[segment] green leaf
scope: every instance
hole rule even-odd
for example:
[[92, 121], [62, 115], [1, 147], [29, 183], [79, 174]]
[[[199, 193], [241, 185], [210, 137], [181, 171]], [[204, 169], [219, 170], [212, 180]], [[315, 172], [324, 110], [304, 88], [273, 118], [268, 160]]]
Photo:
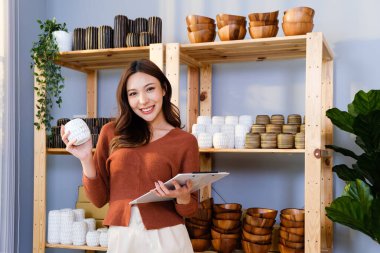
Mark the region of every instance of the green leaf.
[[326, 207], [326, 211], [327, 215], [332, 221], [340, 223], [356, 230], [358, 230], [366, 234], [372, 238], [374, 238], [374, 234], [370, 230], [368, 225], [371, 220], [371, 208], [373, 197], [367, 184], [360, 180], [356, 180], [356, 181], [348, 183], [345, 188], [345, 193], [340, 197], [336, 199], [331, 203], [330, 207]]
[[333, 172], [335, 172], [338, 176], [340, 178], [345, 181], [354, 181], [357, 179], [365, 180], [363, 176], [356, 170], [350, 168], [346, 165], [345, 164], [341, 164], [339, 165], [335, 165], [333, 168]]
[[357, 92], [353, 101], [348, 107], [349, 111], [350, 114], [355, 117], [359, 114], [361, 114], [365, 115], [375, 110], [380, 110], [380, 90], [371, 90], [367, 93], [361, 90]]
[[375, 192], [380, 195], [380, 153], [378, 152], [376, 153], [375, 153], [371, 156], [364, 154], [360, 156], [357, 162], [357, 170], [360, 171], [371, 184], [374, 188]]
[[376, 110], [368, 113], [364, 115], [360, 114], [355, 118], [353, 126], [354, 134], [361, 138], [362, 141], [365, 145], [365, 151], [369, 153], [374, 152], [380, 152], [380, 110]]
[[380, 245], [380, 198], [375, 198], [372, 203], [371, 209], [372, 217], [372, 221], [370, 224], [370, 226], [375, 238], [374, 238]]
[[332, 145], [326, 145], [326, 148], [332, 149], [336, 152], [343, 154], [344, 156], [348, 156], [353, 158], [357, 160], [358, 158], [358, 156], [352, 151], [338, 146]]
[[326, 111], [326, 116], [331, 120], [334, 125], [338, 127], [344, 131], [351, 133], [353, 133], [353, 127], [354, 117], [347, 112], [343, 111], [340, 110], [336, 108], [333, 108]]

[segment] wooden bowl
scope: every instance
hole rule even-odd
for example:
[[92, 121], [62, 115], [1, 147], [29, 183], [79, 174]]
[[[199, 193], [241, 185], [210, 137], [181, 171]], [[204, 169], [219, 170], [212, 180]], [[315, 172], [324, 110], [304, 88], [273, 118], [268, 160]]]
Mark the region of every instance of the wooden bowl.
[[252, 21], [274, 21], [278, 19], [279, 10], [278, 12], [278, 10], [273, 12], [259, 13], [252, 13], [248, 14], [249, 20]]
[[202, 30], [214, 30], [215, 32], [216, 26], [215, 24], [195, 24], [193, 25], [189, 25], [187, 28], [188, 32], [192, 32]]
[[230, 253], [235, 249], [236, 249], [238, 243], [238, 239], [229, 239], [226, 238], [222, 239], [214, 239], [211, 241], [213, 248], [219, 252], [224, 253]]
[[248, 240], [242, 240], [241, 243], [242, 243], [242, 247], [245, 253], [267, 253], [269, 250], [271, 246], [271, 243], [267, 244], [259, 244], [247, 241]]
[[207, 239], [191, 239], [191, 242], [194, 252], [202, 252], [208, 250], [211, 246], [211, 241]]
[[232, 21], [245, 21], [246, 19], [246, 17], [244, 16], [235, 15], [220, 13], [221, 14], [217, 14], [216, 17], [217, 22], [223, 21], [227, 22]]
[[263, 208], [248, 208], [246, 212], [248, 214], [254, 217], [264, 218], [275, 219], [278, 211], [273, 209]]
[[304, 35], [307, 33], [311, 32], [313, 29], [313, 23], [303, 22], [283, 22], [282, 25], [283, 31], [286, 36], [300, 35]]
[[206, 230], [209, 229], [210, 226], [206, 225], [206, 226], [199, 225], [192, 223], [188, 220], [186, 220], [185, 223], [186, 227], [190, 227], [200, 229]]
[[215, 219], [226, 220], [240, 220], [241, 218], [241, 212], [231, 212], [227, 213], [215, 213], [214, 216]]
[[210, 226], [211, 222], [209, 221], [200, 220], [195, 218], [190, 218], [186, 220], [193, 224], [200, 226]]
[[282, 215], [280, 215], [281, 225], [282, 226], [290, 228], [303, 228], [304, 226], [304, 221], [293, 221], [285, 219]]
[[220, 233], [225, 234], [232, 234], [241, 233], [241, 228], [240, 226], [234, 229], [228, 230], [223, 229], [215, 227], [214, 225], [211, 229], [212, 229]]
[[240, 220], [223, 220], [213, 219], [213, 225], [218, 228], [225, 230], [231, 230], [236, 228], [240, 226]]
[[247, 21], [243, 20], [245, 21], [238, 20], [228, 21], [226, 21], [221, 20], [217, 22], [217, 26], [219, 30], [220, 29], [225, 26], [232, 24], [235, 24], [246, 27], [247, 25]]
[[236, 212], [241, 212], [242, 206], [241, 204], [235, 203], [229, 203], [225, 204], [214, 204], [213, 207], [213, 211], [216, 213]]
[[191, 217], [194, 218], [195, 218], [199, 220], [206, 221], [211, 221], [212, 217], [212, 209], [198, 209], [196, 213]]
[[284, 230], [279, 229], [281, 230], [279, 231], [280, 235], [280, 238], [282, 238], [286, 240], [291, 242], [295, 242], [299, 243], [304, 242], [304, 236], [299, 235], [288, 232]]
[[292, 12], [288, 12], [284, 14], [283, 18], [283, 22], [308, 22], [313, 23], [313, 16], [310, 15], [306, 13], [299, 11], [294, 11]]
[[304, 209], [288, 208], [286, 209], [281, 210], [281, 214], [285, 219], [293, 221], [304, 221], [305, 217], [305, 213]]
[[280, 253], [304, 253], [304, 249], [295, 249], [287, 247], [280, 243], [278, 245]]
[[196, 43], [211, 42], [215, 40], [216, 33], [215, 31], [205, 30], [201, 30], [193, 32], [188, 32], [188, 37], [190, 42], [192, 43]]
[[294, 13], [296, 12], [308, 14], [310, 16], [314, 17], [315, 12], [314, 9], [313, 9], [309, 7], [294, 7], [296, 8], [291, 8], [285, 11], [284, 14], [285, 15], [289, 14], [290, 13]]
[[256, 39], [261, 38], [276, 37], [276, 36], [278, 32], [278, 26], [274, 25], [267, 25], [267, 26], [249, 27], [249, 33], [251, 37], [251, 38]]
[[266, 244], [271, 242], [272, 234], [262, 235], [257, 235], [249, 233], [243, 229], [242, 234], [244, 239], [250, 241], [250, 242]]
[[230, 24], [232, 25], [227, 25], [218, 30], [218, 35], [221, 41], [237, 40], [242, 39], [245, 37], [246, 33], [246, 28], [243, 26], [238, 25], [234, 24]]
[[200, 238], [208, 234], [209, 234], [210, 230], [209, 228], [207, 229], [202, 229], [191, 227], [186, 226], [186, 228], [191, 238]]
[[257, 227], [262, 227], [269, 228], [273, 227], [274, 223], [275, 223], [275, 219], [271, 219], [263, 218], [253, 217], [247, 214], [246, 214], [245, 218], [245, 222], [250, 225]]
[[304, 247], [304, 242], [298, 242], [300, 243], [295, 242], [291, 242], [286, 240], [282, 238], [280, 238], [280, 243], [287, 247], [294, 249], [303, 249]]
[[189, 27], [189, 25], [200, 24], [214, 24], [215, 22], [215, 20], [209, 17], [197, 15], [189, 15], [187, 16], [186, 17], [186, 22]]
[[304, 230], [306, 229], [302, 228], [304, 227], [298, 228], [282, 227], [281, 225], [280, 230], [280, 231], [282, 230], [290, 233], [302, 236], [304, 236]]
[[273, 229], [271, 228], [256, 227], [248, 224], [246, 223], [243, 224], [243, 229], [248, 232], [252, 234], [259, 235], [264, 235], [271, 234]]
[[249, 24], [250, 27], [265, 26], [270, 25], [274, 25], [278, 26], [278, 20], [274, 20], [276, 21], [250, 21]]
[[221, 233], [214, 229], [211, 229], [211, 235], [213, 239], [236, 239], [240, 238], [241, 234], [240, 232], [236, 233], [227, 234], [225, 233]]

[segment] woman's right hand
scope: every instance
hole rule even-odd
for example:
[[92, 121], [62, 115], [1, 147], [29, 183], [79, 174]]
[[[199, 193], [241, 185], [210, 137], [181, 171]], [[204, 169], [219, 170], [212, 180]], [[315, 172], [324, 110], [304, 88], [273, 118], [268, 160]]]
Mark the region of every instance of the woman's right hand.
[[64, 124], [63, 126], [62, 124], [60, 131], [61, 137], [66, 146], [66, 151], [67, 151], [82, 161], [89, 160], [87, 159], [92, 158], [92, 141], [91, 137], [88, 141], [78, 146], [75, 146], [74, 143], [76, 142], [76, 138], [70, 141], [68, 139], [69, 134], [70, 136], [70, 131], [65, 132]]

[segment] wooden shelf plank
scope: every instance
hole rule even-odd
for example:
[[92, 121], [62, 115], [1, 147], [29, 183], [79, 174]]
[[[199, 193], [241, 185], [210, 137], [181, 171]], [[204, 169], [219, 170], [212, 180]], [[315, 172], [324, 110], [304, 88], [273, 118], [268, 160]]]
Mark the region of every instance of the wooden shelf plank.
[[306, 151], [303, 149], [217, 149], [211, 148], [209, 149], [199, 149], [199, 152], [204, 153], [283, 153], [287, 154], [298, 153], [303, 153]]
[[194, 64], [194, 62], [198, 62], [198, 67], [206, 63], [208, 64], [219, 63], [252, 61], [273, 60], [301, 58], [305, 58], [306, 52], [306, 35], [302, 35], [298, 36], [294, 36], [256, 39], [249, 39], [233, 41], [227, 41], [203, 43], [186, 44], [182, 44], [180, 48], [182, 58], [181, 63], [184, 64]]
[[[216, 149], [212, 148], [208, 149], [202, 149], [203, 148], [199, 149], [200, 154], [201, 153], [286, 153], [290, 154], [295, 153], [303, 153], [306, 151], [303, 149]], [[63, 148], [49, 148], [48, 150], [47, 148], [47, 153], [53, 155], [71, 155]], [[95, 152], [95, 149], [92, 149], [93, 153]]]
[[127, 65], [132, 61], [144, 58], [145, 59], [149, 59], [149, 53], [150, 47], [146, 46], [144, 47], [119, 48], [88, 50], [61, 52], [57, 61], [55, 62], [59, 65], [74, 69], [80, 71], [85, 72], [89, 70], [92, 70], [108, 68], [121, 68]]
[[[48, 148], [47, 150], [47, 154], [54, 155], [71, 155], [70, 153], [65, 150], [67, 149], [61, 148]], [[93, 154], [95, 151], [95, 149], [92, 149]]]
[[69, 245], [59, 244], [46, 244], [46, 247], [49, 248], [53, 248], [70, 249], [84, 250], [101, 251], [107, 251], [107, 248], [105, 247], [100, 247], [82, 246]]

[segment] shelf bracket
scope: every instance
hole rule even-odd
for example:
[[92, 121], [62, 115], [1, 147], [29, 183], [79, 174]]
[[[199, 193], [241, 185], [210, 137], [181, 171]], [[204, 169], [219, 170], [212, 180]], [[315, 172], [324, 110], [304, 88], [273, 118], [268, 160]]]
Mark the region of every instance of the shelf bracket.
[[316, 149], [315, 148], [314, 153], [315, 158], [319, 159], [323, 157], [324, 158], [329, 157], [332, 155], [329, 152], [329, 151], [321, 149]]

